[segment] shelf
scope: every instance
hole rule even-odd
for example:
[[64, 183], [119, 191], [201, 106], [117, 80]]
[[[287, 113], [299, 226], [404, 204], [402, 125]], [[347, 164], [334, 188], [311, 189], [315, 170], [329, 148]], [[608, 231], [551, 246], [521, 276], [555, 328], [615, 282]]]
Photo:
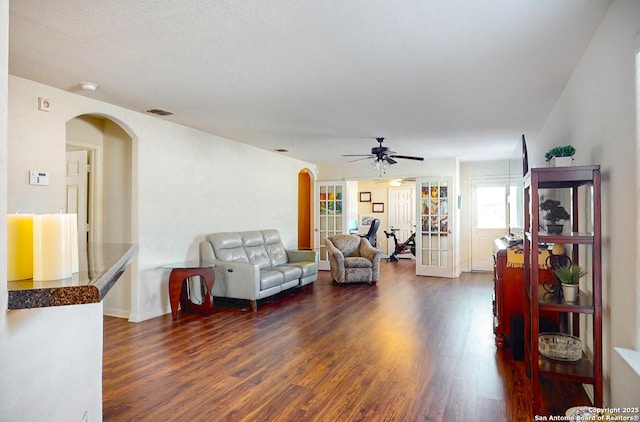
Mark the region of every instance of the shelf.
[[[575, 244], [594, 244], [594, 235], [589, 233], [572, 232], [565, 234], [549, 234], [545, 232], [538, 232], [538, 243], [548, 243]], [[526, 236], [527, 240], [532, 241], [532, 234], [527, 231]]]
[[558, 361], [542, 356], [539, 357], [539, 367], [540, 375], [547, 379], [568, 380], [590, 384], [594, 382], [595, 377], [594, 376], [593, 363], [588, 359], [587, 355], [583, 351], [581, 360], [574, 362], [568, 362]]
[[538, 181], [537, 189], [544, 189], [571, 188], [591, 184], [594, 179], [594, 174], [600, 170], [599, 164], [592, 166], [551, 167], [543, 168], [532, 168], [525, 178], [523, 186], [527, 187], [531, 185], [531, 180], [534, 174]]
[[538, 293], [538, 302], [540, 311], [549, 311], [566, 312], [592, 314], [594, 313], [593, 299], [591, 295], [580, 290], [578, 297], [578, 301], [573, 303], [569, 302], [566, 302], [555, 294], [549, 293], [541, 286], [539, 286]]
[[[601, 240], [601, 175], [599, 166], [572, 166], [552, 168], [533, 168], [526, 176], [524, 182], [525, 224], [524, 248], [529, 257], [525, 261], [525, 300], [528, 308], [525, 320], [525, 349], [528, 360], [527, 373], [531, 378], [532, 394], [532, 408], [535, 415], [539, 411], [540, 401], [541, 378], [579, 382], [594, 385], [594, 407], [601, 407], [603, 403], [602, 346], [602, 314], [601, 295], [602, 291]], [[541, 249], [546, 248], [548, 244], [559, 244], [570, 245], [572, 261], [577, 265], [579, 256], [579, 245], [592, 246], [580, 258], [590, 262], [591, 275], [588, 285], [589, 294], [581, 290], [576, 302], [568, 303], [555, 294], [549, 293], [539, 283], [544, 280], [540, 278], [536, 257]], [[538, 348], [540, 326], [538, 318], [543, 314], [549, 314], [564, 318], [565, 332], [571, 332], [593, 346], [593, 355], [591, 360], [582, 351], [582, 358], [576, 362], [557, 361], [540, 355]], [[570, 189], [572, 207], [569, 211], [571, 218], [570, 229], [575, 230], [579, 227], [590, 227], [591, 233], [576, 232], [557, 234], [536, 231], [541, 227], [543, 217], [539, 209], [540, 189]], [[590, 327], [581, 333], [579, 322], [585, 318], [579, 315], [586, 315], [591, 322]], [[585, 215], [592, 221], [580, 220], [580, 212], [585, 208], [590, 209]], [[586, 192], [587, 204], [581, 197]], [[572, 317], [561, 315], [572, 313]]]

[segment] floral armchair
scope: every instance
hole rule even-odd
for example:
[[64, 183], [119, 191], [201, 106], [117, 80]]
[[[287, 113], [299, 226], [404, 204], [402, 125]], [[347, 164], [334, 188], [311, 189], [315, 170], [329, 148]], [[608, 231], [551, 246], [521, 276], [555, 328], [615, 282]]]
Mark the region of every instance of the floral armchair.
[[373, 247], [368, 240], [355, 235], [342, 234], [332, 236], [325, 239], [325, 244], [329, 258], [330, 264], [331, 276], [336, 283], [354, 283], [365, 282], [372, 284], [379, 280], [379, 272], [382, 253]]

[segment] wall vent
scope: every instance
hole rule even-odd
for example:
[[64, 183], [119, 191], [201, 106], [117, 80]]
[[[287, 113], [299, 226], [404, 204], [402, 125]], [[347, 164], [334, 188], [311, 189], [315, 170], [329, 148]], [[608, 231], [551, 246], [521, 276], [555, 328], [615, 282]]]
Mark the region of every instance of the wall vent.
[[151, 109], [147, 110], [148, 113], [155, 114], [161, 116], [169, 116], [174, 114], [173, 112], [165, 111], [167, 110], [157, 109]]

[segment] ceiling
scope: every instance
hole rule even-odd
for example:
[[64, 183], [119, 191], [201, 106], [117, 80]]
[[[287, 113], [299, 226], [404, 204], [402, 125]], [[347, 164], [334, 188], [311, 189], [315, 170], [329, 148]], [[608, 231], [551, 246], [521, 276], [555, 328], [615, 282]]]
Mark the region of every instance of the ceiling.
[[[254, 0], [250, 1], [204, 0], [11, 0], [10, 5], [10, 74], [141, 112], [158, 107], [176, 114], [162, 118], [267, 150], [288, 149], [287, 155], [320, 165], [348, 161], [341, 154], [365, 154], [376, 144], [374, 137], [386, 137], [385, 144], [398, 153], [435, 158], [455, 156], [465, 161], [508, 157], [522, 134], [536, 137], [612, 0]], [[79, 84], [82, 80], [98, 83], [97, 92], [81, 91]]]

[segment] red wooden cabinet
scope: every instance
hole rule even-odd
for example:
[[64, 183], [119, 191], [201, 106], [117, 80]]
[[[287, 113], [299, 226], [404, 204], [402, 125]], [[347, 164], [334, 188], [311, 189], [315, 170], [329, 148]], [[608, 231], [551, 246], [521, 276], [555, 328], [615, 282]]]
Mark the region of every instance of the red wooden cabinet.
[[[525, 274], [524, 267], [508, 267], [507, 262], [507, 253], [508, 245], [501, 239], [495, 239], [494, 244], [494, 268], [493, 329], [495, 337], [495, 343], [498, 348], [509, 347], [511, 340], [511, 325], [512, 317], [516, 317], [523, 321], [526, 313], [524, 280]], [[539, 269], [539, 283], [542, 284], [544, 280], [554, 280], [551, 272], [545, 269]], [[542, 315], [557, 323], [557, 316], [552, 314]], [[525, 333], [520, 333], [521, 337]]]

